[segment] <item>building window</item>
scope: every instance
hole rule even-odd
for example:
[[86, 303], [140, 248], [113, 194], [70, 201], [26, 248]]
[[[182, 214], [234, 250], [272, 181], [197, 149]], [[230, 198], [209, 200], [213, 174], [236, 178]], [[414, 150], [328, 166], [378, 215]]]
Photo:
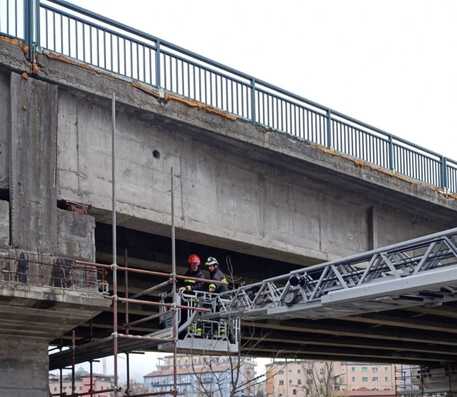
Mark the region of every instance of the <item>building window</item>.
[[362, 371], [365, 372], [369, 371], [368, 370], [368, 367], [362, 367]]
[[362, 382], [368, 382], [368, 377], [362, 377]]
[[355, 372], [356, 371], [356, 367], [352, 367], [352, 372]]
[[385, 377], [385, 382], [388, 382], [389, 378], [387, 377]]
[[378, 377], [373, 377], [372, 380], [373, 382], [377, 382], [378, 381]]
[[378, 368], [377, 367], [373, 367], [372, 370], [374, 373], [377, 372], [378, 372]]
[[298, 379], [297, 382], [298, 385], [301, 385], [301, 379]]
[[284, 380], [280, 379], [282, 380], [279, 380], [279, 385], [284, 385]]
[[293, 393], [291, 394], [296, 395], [297, 393], [296, 389], [293, 389]]
[[356, 377], [354, 375], [352, 378], [352, 382], [355, 382], [356, 381]]

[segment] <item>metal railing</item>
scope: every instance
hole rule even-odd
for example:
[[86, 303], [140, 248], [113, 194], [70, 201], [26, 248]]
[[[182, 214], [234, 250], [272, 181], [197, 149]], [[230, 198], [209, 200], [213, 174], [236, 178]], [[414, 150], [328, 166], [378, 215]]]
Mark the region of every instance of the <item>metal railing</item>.
[[59, 53], [77, 60], [108, 71], [199, 102], [269, 129], [293, 136], [300, 140], [320, 145], [400, 174], [457, 193], [457, 163], [441, 155], [329, 108], [161, 39], [62, 0], [0, 0], [0, 33], [26, 40], [31, 52], [41, 49]]
[[60, 288], [70, 290], [84, 290], [90, 292], [100, 292], [100, 288], [101, 284], [99, 275], [96, 267], [78, 263], [78, 261], [64, 257], [58, 257], [36, 253], [22, 251], [8, 250], [0, 252], [0, 286], [4, 285], [18, 287], [18, 286], [31, 287], [49, 287]]

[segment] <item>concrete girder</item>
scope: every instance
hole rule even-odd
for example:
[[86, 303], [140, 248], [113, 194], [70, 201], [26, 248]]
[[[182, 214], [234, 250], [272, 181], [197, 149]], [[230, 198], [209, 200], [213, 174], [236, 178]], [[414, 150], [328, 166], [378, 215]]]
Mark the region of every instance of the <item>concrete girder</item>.
[[[314, 346], [298, 343], [292, 343], [286, 345], [285, 351], [295, 352], [299, 355], [301, 351], [304, 354], [318, 355], [322, 354], [327, 355], [357, 357], [361, 360], [370, 361], [371, 358], [376, 359], [384, 359], [389, 362], [395, 362], [398, 360], [402, 360], [416, 362], [435, 362], [439, 363], [444, 362], [450, 362], [455, 361], [455, 356], [449, 356], [441, 353], [439, 354], [420, 354], [410, 352], [407, 356], [398, 352], [387, 352], [380, 350], [363, 350], [355, 348], [340, 348], [336, 350], [331, 347], [318, 346]], [[265, 349], [276, 349], [277, 352], [282, 350], [275, 341], [271, 342], [265, 342], [253, 347], [247, 346], [245, 348], [252, 352], [259, 351], [265, 351]]]
[[362, 327], [358, 327], [354, 325], [349, 326], [341, 322], [335, 322], [334, 325], [324, 324], [318, 321], [314, 322], [307, 321], [305, 322], [297, 322], [285, 321], [281, 323], [269, 322], [261, 322], [243, 321], [241, 325], [257, 328], [285, 331], [293, 331], [303, 333], [319, 333], [325, 335], [344, 336], [383, 340], [429, 343], [433, 341], [434, 344], [442, 345], [457, 346], [457, 339], [452, 335], [427, 332], [416, 332], [409, 330], [405, 332], [394, 328], [388, 329], [382, 329]]
[[425, 306], [408, 308], [408, 312], [413, 312], [422, 315], [431, 315], [439, 317], [450, 318], [457, 319], [457, 307], [448, 304], [437, 307], [431, 307]]
[[[387, 348], [381, 344], [377, 346], [368, 346], [361, 344], [357, 345], [353, 345], [341, 343], [340, 344], [321, 342], [316, 342], [302, 341], [298, 339], [292, 339], [287, 337], [283, 338], [265, 337], [257, 345], [261, 349], [267, 345], [273, 343], [276, 345], [278, 350], [287, 349], [295, 349], [308, 353], [316, 352], [330, 354], [336, 353], [346, 355], [353, 355], [354, 357], [360, 354], [365, 357], [379, 358], [381, 355], [393, 360], [405, 358], [409, 360], [419, 359], [424, 360], [446, 361], [451, 362], [457, 361], [457, 352], [452, 353], [443, 349], [439, 351], [432, 349], [434, 348], [424, 349], [418, 347], [413, 349]], [[248, 341], [257, 342], [256, 338], [248, 337], [242, 339]], [[256, 347], [250, 348], [248, 344], [247, 349], [255, 351]]]
[[277, 342], [279, 344], [287, 344], [292, 343], [320, 346], [348, 347], [361, 349], [386, 350], [401, 352], [432, 353], [432, 354], [443, 353], [457, 357], [457, 349], [450, 346], [442, 346], [430, 344], [405, 342], [398, 342], [381, 340], [375, 341], [359, 338], [350, 337], [338, 338], [334, 338], [330, 336], [317, 334], [303, 336], [298, 333], [284, 332], [265, 332], [263, 333], [257, 333], [253, 336], [243, 337], [243, 340], [256, 340]]
[[[243, 355], [251, 356], [269, 358], [288, 358], [292, 359], [315, 360], [355, 362], [360, 362], [362, 357], [356, 356], [344, 356], [336, 354], [332, 354], [300, 353], [295, 350], [291, 350], [287, 349], [279, 351], [277, 348], [260, 348], [256, 350], [247, 350], [243, 351]], [[394, 361], [390, 361], [385, 358], [378, 358], [372, 357], [368, 360], [372, 363], [389, 364], [387, 363], [404, 364], [418, 364], [416, 365], [427, 364], [436, 365], [436, 362], [432, 361], [429, 362], [425, 361], [419, 361], [409, 360], [402, 358], [397, 359]]]
[[432, 321], [421, 318], [419, 319], [415, 319], [404, 317], [399, 317], [391, 315], [387, 313], [373, 313], [363, 316], [355, 316], [345, 317], [345, 321], [368, 324], [388, 326], [433, 331], [457, 334], [457, 325], [449, 322]]

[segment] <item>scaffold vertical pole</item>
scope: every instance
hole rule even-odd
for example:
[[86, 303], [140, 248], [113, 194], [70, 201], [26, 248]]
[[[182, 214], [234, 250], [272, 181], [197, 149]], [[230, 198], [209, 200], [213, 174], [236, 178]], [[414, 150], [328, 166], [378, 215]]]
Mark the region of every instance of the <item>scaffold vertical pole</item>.
[[177, 349], [178, 331], [177, 310], [177, 306], [176, 273], [176, 254], [175, 221], [174, 194], [174, 170], [171, 166], [171, 228], [172, 262], [172, 284], [173, 306], [173, 322], [172, 324], [173, 330], [173, 395], [176, 397], [177, 395], [177, 365], [176, 361]]
[[76, 341], [76, 334], [74, 329], [72, 332], [72, 369], [71, 367], [72, 374], [72, 378], [71, 385], [72, 395], [76, 394], [75, 393], [75, 363], [76, 359], [75, 355]]
[[[59, 368], [59, 388], [60, 396], [64, 395], [63, 394], [63, 370], [62, 368], [63, 367]], [[60, 346], [59, 351], [62, 352], [62, 347], [61, 348]]]
[[424, 397], [425, 393], [424, 395], [424, 379], [422, 369], [422, 367], [419, 368], [420, 374], [420, 385], [421, 397]]
[[128, 273], [128, 252], [127, 247], [124, 252], [124, 265], [125, 271], [124, 275], [125, 287], [125, 296], [126, 300], [125, 303], [125, 323], [126, 325], [125, 332], [128, 336], [129, 332], [129, 326], [128, 328], [129, 320], [129, 302], [128, 300], [129, 296]]
[[113, 91], [112, 98], [112, 263], [113, 285], [113, 347], [114, 369], [114, 397], [118, 397], [118, 312], [117, 314], [118, 298], [117, 271], [117, 237], [116, 198], [116, 176], [115, 167], [116, 165], [115, 160], [116, 144], [115, 140], [116, 128], [116, 97]]
[[93, 365], [93, 361], [91, 360], [89, 361], [90, 369], [90, 386], [89, 391], [90, 393], [90, 397], [93, 397]]
[[128, 352], [124, 354], [126, 354], [126, 386], [125, 395], [128, 396], [130, 395], [130, 356]]

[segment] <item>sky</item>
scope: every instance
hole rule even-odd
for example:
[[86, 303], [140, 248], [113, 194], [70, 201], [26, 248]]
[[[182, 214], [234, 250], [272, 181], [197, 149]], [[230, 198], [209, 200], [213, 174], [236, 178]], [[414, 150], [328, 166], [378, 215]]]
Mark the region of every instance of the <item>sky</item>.
[[[70, 0], [81, 6], [167, 40], [356, 118], [457, 160], [457, 148], [455, 136], [455, 116], [457, 100], [457, 1], [453, 0], [232, 0], [168, 0], [164, 1], [146, 0], [115, 1], [111, 0]], [[135, 378], [153, 369], [155, 355], [136, 356]]]
[[454, 110], [457, 103], [457, 23], [457, 2], [453, 0], [262, 0], [193, 0], [132, 0], [128, 2], [107, 0], [72, 0], [82, 6], [150, 33], [284, 88], [448, 156], [457, 160], [457, 146], [451, 144], [455, 122]]

